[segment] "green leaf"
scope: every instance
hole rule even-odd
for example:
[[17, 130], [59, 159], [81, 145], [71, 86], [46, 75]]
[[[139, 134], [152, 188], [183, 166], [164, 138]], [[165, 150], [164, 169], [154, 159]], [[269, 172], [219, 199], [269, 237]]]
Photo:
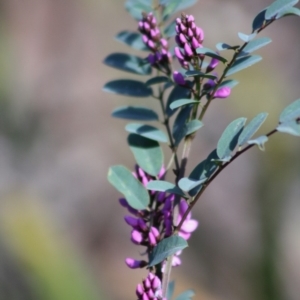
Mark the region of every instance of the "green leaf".
[[214, 51], [208, 48], [204, 48], [205, 47], [201, 48], [197, 48], [196, 51], [199, 54], [205, 54], [203, 55], [208, 56], [214, 58], [215, 58], [224, 63], [227, 63], [227, 59], [226, 59], [223, 57], [219, 55]]
[[190, 94], [191, 94], [190, 90], [184, 87], [177, 85], [172, 89], [172, 90], [168, 98], [166, 108], [166, 112], [169, 117], [170, 117], [174, 114], [176, 110], [172, 110], [170, 107], [170, 106], [173, 102], [177, 100], [182, 99], [190, 98]]
[[204, 124], [200, 121], [196, 119], [192, 120], [186, 124], [187, 130], [186, 135], [189, 135], [195, 132], [202, 127], [203, 127]]
[[124, 106], [116, 108], [112, 113], [112, 116], [117, 118], [126, 119], [136, 120], [145, 121], [154, 121], [158, 120], [158, 116], [157, 113], [150, 109], [144, 107], [132, 106]]
[[150, 65], [146, 61], [146, 60], [136, 56], [123, 53], [113, 53], [111, 54], [105, 58], [104, 63], [105, 64], [109, 66], [120, 70], [125, 71], [136, 74], [143, 75], [148, 75], [151, 73], [151, 69]]
[[230, 67], [228, 71], [225, 76], [229, 76], [235, 73], [251, 66], [256, 63], [262, 59], [262, 57], [257, 55], [252, 55], [254, 56], [248, 56], [237, 59], [233, 64], [231, 68]]
[[133, 154], [138, 165], [147, 173], [153, 176], [157, 176], [161, 169], [163, 165], [163, 153], [161, 148], [158, 142], [141, 136], [136, 134], [130, 134], [127, 140], [130, 148]]
[[189, 117], [192, 107], [192, 105], [187, 105], [189, 106], [184, 106], [177, 115], [173, 125], [172, 133], [174, 140], [174, 142], [175, 146], [179, 145], [180, 141], [186, 136], [187, 132], [187, 127], [186, 122], [188, 117]]
[[196, 70], [188, 70], [190, 71], [186, 71], [185, 74], [186, 77], [201, 77], [206, 78], [213, 79], [213, 80], [217, 78], [217, 76], [213, 75], [206, 74], [200, 71]]
[[250, 41], [238, 56], [239, 57], [247, 55], [252, 52], [259, 49], [260, 48], [268, 44], [272, 41], [270, 38], [266, 37], [262, 37], [252, 41]]
[[295, 5], [300, 0], [276, 0], [278, 1], [274, 1], [267, 9], [265, 15], [265, 19], [268, 20], [272, 19], [274, 17], [279, 13], [286, 10], [286, 9], [291, 7]]
[[199, 101], [191, 99], [181, 99], [177, 100], [171, 103], [170, 108], [173, 110], [177, 108], [181, 107], [185, 105], [196, 103], [199, 103]]
[[268, 113], [260, 113], [250, 121], [250, 122], [243, 130], [238, 139], [238, 144], [239, 146], [243, 146], [257, 131], [264, 122], [266, 119], [268, 115]]
[[164, 6], [163, 13], [162, 17], [165, 22], [171, 15], [175, 13], [181, 1], [182, 0], [169, 0], [166, 6]]
[[152, 89], [148, 87], [142, 82], [134, 80], [131, 80], [122, 79], [118, 80], [114, 80], [109, 82], [104, 85], [103, 90], [107, 92], [124, 95], [124, 96], [143, 97], [148, 97], [152, 95]]
[[300, 9], [295, 7], [291, 7], [287, 9], [282, 11], [276, 15], [276, 19], [279, 19], [286, 16], [292, 16], [290, 15], [300, 16]]
[[182, 190], [174, 184], [166, 181], [158, 180], [152, 180], [147, 184], [146, 188], [149, 190], [164, 192], [175, 194], [179, 195], [183, 197], [186, 197]]
[[148, 80], [148, 82], [147, 80], [145, 84], [148, 86], [152, 85], [157, 84], [163, 83], [170, 82], [169, 78], [165, 76], [157, 76], [155, 77], [154, 77]]
[[229, 44], [220, 42], [221, 43], [217, 43], [216, 46], [216, 47], [218, 51], [231, 50], [235, 50], [239, 48], [241, 46], [230, 46]]
[[250, 34], [252, 35], [247, 35], [243, 33], [239, 32], [238, 35], [241, 40], [247, 43], [254, 39], [257, 34], [256, 33]]
[[236, 146], [238, 141], [238, 138], [241, 133], [243, 128], [246, 121], [246, 118], [238, 118], [230, 123], [226, 128], [220, 138], [217, 145], [217, 154], [220, 159], [222, 159], [229, 156]]
[[155, 127], [149, 125], [133, 123], [129, 123], [131, 124], [127, 124], [125, 128], [127, 132], [134, 133], [138, 135], [140, 135], [144, 137], [155, 141], [168, 143], [168, 138], [164, 132], [160, 130]]
[[300, 136], [300, 98], [289, 105], [284, 109], [280, 115], [278, 127], [276, 129], [281, 132], [288, 133], [296, 136]]
[[251, 144], [256, 144], [261, 151], [264, 151], [265, 149], [265, 148], [264, 144], [268, 141], [268, 137], [266, 135], [262, 135], [264, 136], [261, 136], [253, 140], [250, 140], [246, 143]]
[[199, 180], [195, 180], [185, 177], [183, 178], [181, 178], [178, 183], [180, 189], [186, 192], [188, 192], [198, 186], [202, 184], [206, 181], [207, 181], [207, 178], [203, 178]]
[[115, 38], [116, 40], [125, 44], [137, 50], [145, 51], [149, 51], [148, 50], [147, 46], [143, 43], [142, 39], [142, 35], [139, 33], [129, 31], [125, 30], [118, 33]]
[[170, 38], [171, 37], [175, 36], [176, 34], [175, 25], [176, 27], [176, 20], [173, 20], [169, 25], [168, 24], [164, 30], [164, 34], [165, 36]]
[[169, 282], [168, 286], [167, 295], [167, 299], [172, 299], [174, 293], [175, 285], [175, 281], [170, 281], [172, 282]]
[[156, 265], [162, 262], [168, 257], [185, 248], [188, 247], [186, 240], [179, 236], [171, 236], [167, 238], [166, 238], [159, 242], [157, 246], [155, 246], [149, 258], [149, 267], [155, 266]]
[[175, 300], [191, 300], [192, 297], [195, 296], [195, 292], [192, 290], [186, 290], [186, 291], [182, 293], [178, 296], [177, 297]]
[[252, 28], [253, 32], [256, 30], [258, 30], [264, 26], [266, 22], [265, 15], [267, 8], [265, 9], [260, 12], [259, 13], [254, 19], [252, 24]]
[[119, 192], [123, 194], [127, 201], [129, 205], [135, 209], [140, 210], [146, 209], [150, 201], [149, 194], [142, 184], [136, 179], [128, 169], [120, 165], [116, 165], [118, 166], [113, 166], [109, 168], [108, 176], [108, 180]]
[[142, 13], [144, 12], [148, 13], [152, 11], [151, 1], [148, 1], [132, 0], [125, 2], [125, 7], [126, 9], [133, 18], [139, 21], [140, 20], [142, 19]]
[[234, 87], [239, 83], [238, 81], [229, 79], [230, 80], [226, 80], [222, 82], [219, 86], [219, 88], [224, 87], [224, 86], [228, 87], [232, 89]]

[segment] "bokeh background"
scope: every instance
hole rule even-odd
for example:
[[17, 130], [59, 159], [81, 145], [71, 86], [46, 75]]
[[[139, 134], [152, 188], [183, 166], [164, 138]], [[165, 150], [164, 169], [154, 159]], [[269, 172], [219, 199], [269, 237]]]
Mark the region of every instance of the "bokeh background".
[[[135, 299], [135, 286], [146, 274], [145, 270], [128, 270], [124, 263], [125, 257], [137, 257], [142, 250], [129, 242], [130, 228], [124, 225], [123, 217], [126, 212], [118, 204], [119, 194], [107, 183], [106, 176], [109, 165], [121, 163], [132, 169], [134, 160], [126, 144], [125, 121], [110, 118], [111, 111], [117, 106], [140, 101], [104, 93], [101, 88], [108, 80], [125, 77], [135, 77], [103, 65], [102, 61], [111, 52], [132, 50], [114, 40], [116, 34], [124, 29], [133, 30], [138, 26], [124, 10], [124, 0], [0, 0], [0, 240], [0, 300], [68, 300]], [[173, 271], [172, 276], [176, 281], [176, 293], [192, 287], [196, 292], [195, 300], [298, 300], [300, 292], [300, 140], [289, 135], [277, 134], [267, 143], [265, 153], [254, 148], [235, 162], [211, 185], [193, 212], [201, 224], [190, 241], [190, 246], [182, 255], [183, 265]], [[274, 42], [258, 52], [264, 57], [263, 61], [235, 76], [240, 82], [229, 99], [215, 101], [205, 117], [205, 126], [195, 139], [188, 167], [188, 172], [213, 149], [225, 126], [235, 118], [243, 116], [250, 119], [260, 112], [267, 111], [270, 115], [260, 132], [266, 132], [275, 127], [279, 113], [287, 104], [300, 97], [300, 18], [290, 17], [277, 22], [264, 31], [261, 36], [270, 36]], [[205, 30], [205, 46], [212, 47], [218, 42], [238, 43], [237, 32], [251, 33], [252, 18], [271, 1], [265, 0], [200, 0], [197, 5], [185, 11], [194, 14], [198, 25]], [[151, 99], [142, 99], [146, 105], [158, 109]]]

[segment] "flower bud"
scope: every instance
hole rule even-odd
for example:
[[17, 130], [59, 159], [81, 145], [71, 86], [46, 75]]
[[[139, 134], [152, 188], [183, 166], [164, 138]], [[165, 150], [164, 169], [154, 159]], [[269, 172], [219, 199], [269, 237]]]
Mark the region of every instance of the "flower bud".
[[141, 268], [145, 267], [147, 264], [147, 262], [142, 260], [143, 261], [135, 260], [132, 258], [126, 258], [125, 262], [128, 267], [132, 269]]
[[174, 52], [176, 57], [181, 60], [184, 60], [184, 58], [179, 48], [180, 47], [175, 47]]
[[214, 98], [226, 98], [230, 95], [231, 91], [231, 89], [229, 87], [225, 86], [223, 87], [222, 87], [218, 89], [217, 90], [214, 95]]
[[190, 57], [193, 56], [193, 52], [189, 45], [187, 43], [184, 45], [184, 49], [186, 56]]
[[124, 219], [127, 224], [133, 227], [137, 227], [138, 225], [138, 219], [135, 218], [130, 216], [125, 216]]
[[140, 244], [143, 240], [143, 236], [142, 236], [141, 232], [137, 231], [138, 230], [133, 230], [131, 234], [131, 241], [136, 244]]
[[142, 295], [143, 295], [144, 291], [142, 284], [138, 284], [136, 288], [136, 294], [139, 299]]
[[184, 81], [184, 76], [179, 72], [178, 71], [174, 71], [173, 74], [173, 78], [175, 82], [176, 83], [180, 85], [185, 85], [186, 83], [185, 79]]

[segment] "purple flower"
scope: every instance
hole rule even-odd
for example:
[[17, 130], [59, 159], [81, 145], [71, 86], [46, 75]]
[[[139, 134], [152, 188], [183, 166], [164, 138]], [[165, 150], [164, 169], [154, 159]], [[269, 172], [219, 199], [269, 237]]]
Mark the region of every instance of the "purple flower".
[[231, 91], [231, 89], [229, 87], [225, 86], [223, 87], [222, 87], [218, 89], [217, 90], [214, 94], [214, 98], [222, 98], [222, 99], [226, 98], [230, 95]]
[[136, 260], [132, 258], [126, 258], [125, 262], [128, 267], [132, 269], [141, 268], [145, 267], [147, 264], [147, 262], [142, 260], [140, 261], [141, 260]]
[[179, 72], [178, 71], [174, 71], [173, 74], [173, 78], [175, 82], [176, 83], [180, 85], [185, 85], [186, 83], [186, 82], [183, 75]]

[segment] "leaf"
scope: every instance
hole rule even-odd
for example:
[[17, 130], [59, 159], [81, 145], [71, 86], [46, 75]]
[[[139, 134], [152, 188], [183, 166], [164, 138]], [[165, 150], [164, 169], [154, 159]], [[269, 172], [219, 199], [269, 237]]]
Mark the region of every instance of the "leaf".
[[103, 90], [107, 92], [124, 95], [124, 96], [143, 97], [148, 97], [152, 95], [152, 89], [148, 87], [142, 82], [134, 80], [125, 79], [122, 79], [118, 80], [114, 80], [109, 82], [104, 85]]
[[195, 180], [185, 177], [183, 178], [181, 178], [178, 183], [180, 189], [186, 192], [188, 192], [194, 188], [205, 182], [207, 179], [208, 178], [203, 178], [199, 180]]
[[276, 0], [278, 1], [274, 1], [266, 10], [265, 17], [266, 20], [269, 20], [276, 16], [279, 13], [286, 10], [286, 9], [295, 5], [300, 0]]
[[300, 9], [295, 7], [291, 7], [287, 9], [282, 11], [276, 15], [276, 19], [279, 19], [283, 17], [292, 15], [299, 16], [300, 16]]
[[217, 76], [213, 75], [206, 74], [200, 71], [196, 70], [188, 70], [190, 71], [186, 71], [185, 74], [186, 77], [201, 77], [206, 78], [213, 79], [213, 80], [217, 78]]
[[266, 119], [268, 115], [268, 113], [260, 113], [250, 121], [248, 125], [244, 128], [238, 139], [238, 145], [241, 146], [245, 144], [257, 131], [264, 122]]
[[246, 121], [246, 118], [238, 118], [230, 123], [226, 128], [220, 138], [217, 145], [217, 154], [220, 159], [222, 159], [229, 156], [236, 146], [238, 141], [238, 138], [241, 133], [243, 128]]
[[165, 36], [170, 38], [171, 37], [175, 36], [176, 34], [175, 25], [176, 27], [176, 20], [173, 20], [169, 25], [168, 24], [164, 30], [164, 34]]
[[171, 103], [170, 108], [173, 110], [182, 106], [195, 103], [199, 103], [199, 101], [191, 99], [181, 99], [177, 100]]
[[161, 148], [158, 142], [149, 139], [136, 134], [130, 134], [127, 140], [130, 148], [133, 154], [138, 165], [147, 173], [153, 176], [157, 176], [161, 169], [163, 165], [163, 153]]
[[235, 73], [251, 66], [256, 63], [262, 59], [262, 57], [257, 55], [252, 55], [254, 56], [248, 56], [237, 59], [229, 69], [227, 73], [226, 72], [226, 76], [229, 76]]
[[216, 47], [218, 51], [230, 50], [234, 50], [239, 48], [241, 46], [230, 46], [229, 44], [220, 42], [221, 43], [217, 43], [216, 46]]
[[173, 137], [175, 146], [179, 145], [180, 141], [186, 136], [187, 131], [187, 127], [186, 122], [188, 117], [189, 117], [192, 107], [193, 106], [189, 105], [184, 107], [183, 107], [178, 114], [174, 122], [172, 132]]
[[276, 129], [281, 132], [288, 133], [296, 136], [300, 136], [300, 98], [289, 105], [284, 109], [280, 115], [278, 127]]
[[105, 58], [104, 63], [105, 64], [111, 67], [121, 70], [136, 74], [143, 75], [149, 75], [151, 72], [151, 68], [149, 64], [143, 59], [139, 57], [136, 56], [123, 53], [113, 53], [111, 54]]
[[174, 293], [175, 285], [175, 281], [170, 281], [172, 282], [169, 282], [168, 286], [167, 295], [167, 299], [172, 299]]
[[239, 82], [235, 80], [233, 80], [229, 79], [231, 80], [226, 80], [222, 82], [219, 86], [219, 88], [226, 86], [227, 87], [231, 88], [231, 89], [236, 86]]
[[239, 57], [247, 55], [252, 52], [259, 49], [260, 48], [268, 44], [272, 41], [270, 38], [266, 37], [262, 37], [252, 41], [250, 41], [238, 56]]
[[166, 108], [166, 112], [169, 117], [171, 117], [175, 112], [175, 110], [172, 110], [170, 107], [171, 103], [172, 103], [177, 100], [189, 98], [191, 93], [190, 90], [184, 87], [177, 85], [172, 89], [172, 90], [168, 98]]
[[219, 55], [214, 51], [208, 48], [204, 48], [205, 47], [201, 48], [197, 48], [196, 51], [199, 54], [205, 54], [203, 55], [208, 56], [214, 58], [215, 58], [224, 63], [227, 63], [227, 59], [226, 59], [223, 57]]
[[238, 35], [241, 40], [247, 43], [254, 39], [256, 35], [256, 33], [250, 34], [252, 35], [247, 35], [243, 33], [239, 32]]
[[142, 19], [142, 13], [144, 12], [148, 13], [152, 11], [151, 3], [152, 2], [148, 1], [130, 0], [125, 3], [125, 7], [126, 9], [133, 18], [139, 21], [140, 20]]
[[203, 127], [204, 124], [200, 121], [196, 119], [195, 119], [193, 120], [192, 120], [186, 124], [187, 129], [186, 134], [187, 135], [189, 135], [195, 132], [202, 127]]
[[179, 236], [173, 235], [160, 241], [157, 246], [155, 246], [149, 258], [149, 267], [155, 266], [156, 265], [162, 262], [168, 257], [185, 248], [188, 247], [186, 240]]
[[[200, 162], [193, 170], [190, 174], [188, 178], [195, 181], [205, 179], [209, 179], [210, 177], [218, 168], [216, 161], [218, 158], [216, 150], [213, 150], [204, 161]], [[194, 196], [201, 190], [202, 186], [201, 184], [200, 186], [196, 187], [189, 191], [189, 195], [193, 197]]]
[[186, 290], [186, 291], [182, 293], [178, 296], [177, 297], [175, 300], [190, 300], [194, 295], [195, 297], [195, 292], [192, 290]]
[[116, 40], [125, 44], [137, 50], [145, 51], [149, 51], [148, 50], [147, 46], [143, 43], [141, 34], [139, 33], [129, 31], [125, 30], [118, 33], [115, 38]]
[[164, 132], [152, 126], [143, 124], [131, 123], [129, 124], [127, 124], [125, 128], [127, 132], [134, 133], [144, 137], [155, 141], [167, 143], [168, 142], [168, 138]]
[[265, 148], [264, 144], [268, 141], [268, 137], [266, 135], [262, 135], [264, 136], [261, 136], [253, 140], [250, 140], [246, 143], [251, 144], [256, 144], [261, 151], [264, 151], [265, 149]]
[[186, 197], [182, 190], [174, 184], [166, 181], [158, 180], [152, 180], [147, 184], [146, 188], [149, 190], [164, 192], [175, 194], [179, 195], [183, 197]]
[[265, 9], [260, 12], [259, 13], [254, 19], [252, 24], [252, 28], [253, 32], [256, 30], [258, 30], [264, 26], [266, 22], [265, 15], [267, 8]]
[[169, 78], [165, 76], [158, 76], [154, 77], [150, 79], [145, 83], [147, 86], [157, 84], [168, 82], [170, 82]]
[[175, 13], [181, 1], [182, 0], [169, 0], [167, 4], [167, 5], [164, 6], [163, 10], [163, 14], [162, 16], [164, 21], [165, 21], [174, 13]]
[[154, 121], [158, 120], [158, 115], [152, 110], [144, 107], [132, 106], [124, 106], [116, 108], [112, 113], [112, 116], [118, 118], [135, 120], [146, 121]]
[[135, 209], [140, 210], [146, 209], [150, 201], [149, 194], [142, 184], [136, 179], [128, 169], [120, 165], [116, 165], [118, 166], [113, 166], [109, 168], [108, 177], [107, 175], [108, 180], [119, 192], [123, 194], [127, 201], [129, 205]]

